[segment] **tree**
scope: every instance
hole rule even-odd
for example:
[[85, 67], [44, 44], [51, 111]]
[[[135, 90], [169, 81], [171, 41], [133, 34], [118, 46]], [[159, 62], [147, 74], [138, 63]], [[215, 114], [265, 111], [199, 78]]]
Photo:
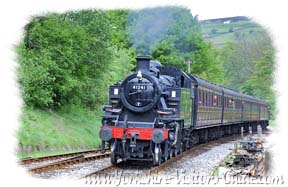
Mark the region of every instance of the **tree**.
[[263, 52], [271, 48], [271, 40], [267, 33], [263, 31], [259, 31], [252, 34], [247, 34], [236, 32], [235, 35], [235, 43], [229, 43], [224, 47], [220, 53], [220, 60], [224, 62], [223, 64], [224, 68], [224, 74], [226, 78], [224, 81], [225, 85], [236, 90], [240, 90], [240, 88], [249, 78], [253, 74], [255, 70], [255, 61], [259, 59], [263, 56]]
[[220, 59], [223, 63], [225, 80], [223, 82], [225, 86], [226, 86], [247, 94], [256, 96], [264, 100], [268, 101], [272, 109], [273, 114], [275, 110], [275, 103], [274, 94], [272, 89], [273, 79], [273, 75], [275, 60], [274, 62], [275, 53], [270, 36], [263, 30], [247, 34], [235, 33], [235, 37], [236, 39], [234, 43], [229, 43], [224, 47], [220, 53]]
[[[164, 64], [164, 65], [173, 66], [187, 71], [187, 65], [183, 62], [188, 61], [192, 61], [191, 69], [191, 73], [195, 74], [206, 80], [211, 81], [215, 83], [221, 83], [223, 79], [222, 65], [217, 59], [217, 53], [215, 49], [208, 43], [204, 40], [200, 32], [198, 22], [197, 24], [190, 13], [190, 26], [186, 28], [187, 24], [182, 30], [179, 29], [180, 25], [174, 25], [168, 29], [170, 34], [166, 37], [161, 40], [152, 50], [152, 57], [158, 60]], [[181, 19], [180, 23], [183, 23], [183, 19]], [[175, 30], [172, 29], [175, 28]]]
[[217, 33], [217, 29], [213, 28], [211, 31], [212, 34], [216, 34]]
[[128, 29], [129, 31], [129, 35], [133, 43], [133, 47], [137, 50], [138, 55], [148, 55], [152, 54], [153, 50], [158, 43], [164, 39], [170, 36], [184, 36], [185, 34], [189, 30], [194, 33], [199, 32], [200, 34], [200, 29], [197, 18], [194, 19], [189, 10], [184, 8], [178, 7], [159, 7], [157, 8], [149, 8], [131, 12], [128, 18], [129, 20], [129, 25]]
[[255, 71], [247, 81], [246, 83], [241, 86], [241, 90], [245, 93], [252, 95], [255, 95], [261, 99], [268, 101], [270, 105], [272, 113], [272, 118], [274, 118], [275, 106], [275, 99], [274, 94], [272, 89], [273, 81], [274, 59], [274, 55], [275, 53], [273, 48], [269, 49], [265, 50], [267, 51], [263, 51], [263, 56], [259, 59], [255, 61]]

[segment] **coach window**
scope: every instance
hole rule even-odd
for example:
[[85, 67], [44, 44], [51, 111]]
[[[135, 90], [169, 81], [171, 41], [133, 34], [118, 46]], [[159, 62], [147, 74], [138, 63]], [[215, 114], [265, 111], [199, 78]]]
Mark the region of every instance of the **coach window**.
[[203, 91], [202, 89], [200, 95], [201, 93], [201, 106], [203, 106], [204, 105], [203, 100]]
[[211, 92], [208, 92], [208, 99], [209, 97], [208, 101], [208, 105], [210, 108], [211, 104]]
[[228, 107], [229, 108], [233, 108], [233, 102], [231, 98], [229, 96]]
[[209, 99], [208, 102], [209, 100], [209, 105], [208, 106], [210, 107], [212, 102], [211, 99], [211, 92], [210, 91], [208, 97], [209, 95]]
[[210, 92], [210, 105], [212, 108], [213, 104], [213, 94], [214, 93]]
[[210, 96], [210, 92], [207, 92], [207, 105], [209, 108], [210, 104], [210, 100], [211, 100]]
[[226, 108], [229, 108], [229, 97], [226, 97]]
[[210, 94], [207, 90], [206, 94], [207, 92], [207, 99], [206, 102], [207, 100], [207, 105], [205, 106], [209, 107], [210, 105]]
[[201, 102], [202, 100], [202, 105], [203, 107], [205, 105], [204, 101], [205, 99], [204, 90], [201, 90], [201, 96], [202, 94]]
[[203, 98], [202, 97], [203, 101], [202, 99], [203, 103], [203, 106], [206, 106], [206, 91], [204, 89], [202, 92]]
[[200, 107], [202, 104], [202, 92], [199, 88], [198, 91], [198, 101]]
[[205, 92], [206, 91], [202, 90], [202, 105], [205, 106], [205, 96], [206, 98]]
[[214, 107], [215, 107], [216, 103], [214, 97], [214, 93], [211, 93], [211, 106]]
[[202, 102], [204, 107], [206, 105], [205, 100], [206, 95], [204, 90], [202, 90]]
[[209, 106], [212, 107], [213, 105], [213, 96], [212, 92], [209, 92], [209, 97], [210, 101]]
[[210, 104], [210, 92], [207, 92], [207, 105], [209, 108]]
[[208, 95], [206, 89], [204, 92], [204, 106], [207, 106], [207, 98], [208, 100], [207, 95]]
[[205, 91], [201, 90], [201, 105], [204, 106], [204, 92]]
[[237, 102], [237, 109], [241, 109], [240, 99], [238, 99]]
[[208, 92], [206, 90], [205, 92], [205, 105], [207, 108], [209, 101], [208, 102], [209, 99]]
[[217, 95], [215, 93], [213, 96], [213, 106], [216, 107], [217, 105]]

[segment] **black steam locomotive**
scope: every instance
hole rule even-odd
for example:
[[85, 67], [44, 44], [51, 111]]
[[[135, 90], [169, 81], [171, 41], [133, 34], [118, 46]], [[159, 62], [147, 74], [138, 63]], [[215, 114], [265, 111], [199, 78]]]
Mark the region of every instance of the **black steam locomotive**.
[[138, 57], [136, 72], [128, 76], [125, 80], [110, 87], [109, 96], [109, 104], [103, 107], [104, 112], [100, 134], [103, 152], [107, 142], [111, 149], [111, 163], [116, 164], [118, 159], [127, 160], [145, 160], [152, 161], [154, 165], [158, 165], [162, 162], [190, 148], [194, 145], [216, 139], [222, 136], [240, 133], [240, 128], [243, 127], [246, 132], [251, 126], [254, 132], [257, 128], [257, 125], [261, 125], [264, 129], [268, 126], [269, 108], [267, 103], [254, 97], [238, 93], [234, 91], [208, 82], [204, 80], [175, 68], [162, 66], [159, 62], [153, 61], [148, 57]]

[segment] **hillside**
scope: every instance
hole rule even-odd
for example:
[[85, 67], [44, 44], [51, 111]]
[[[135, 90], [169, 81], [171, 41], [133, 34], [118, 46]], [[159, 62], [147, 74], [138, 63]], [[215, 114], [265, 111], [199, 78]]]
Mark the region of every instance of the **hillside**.
[[235, 36], [240, 33], [251, 34], [254, 32], [264, 30], [261, 26], [254, 22], [250, 19], [246, 17], [240, 16], [236, 16], [238, 17], [232, 17], [215, 19], [205, 20], [200, 21], [201, 28], [202, 32], [204, 38], [212, 43], [214, 47], [219, 48], [223, 47], [224, 44], [230, 42], [234, 42], [235, 40]]

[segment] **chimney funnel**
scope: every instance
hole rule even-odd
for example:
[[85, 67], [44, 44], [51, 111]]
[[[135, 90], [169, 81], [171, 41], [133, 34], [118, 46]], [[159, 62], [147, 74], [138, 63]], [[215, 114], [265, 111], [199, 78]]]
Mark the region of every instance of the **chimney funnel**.
[[150, 62], [151, 58], [148, 56], [139, 56], [137, 57], [136, 58], [137, 62], [137, 66], [136, 70], [137, 72], [139, 71], [143, 71], [141, 72], [145, 71], [149, 72], [150, 70]]

